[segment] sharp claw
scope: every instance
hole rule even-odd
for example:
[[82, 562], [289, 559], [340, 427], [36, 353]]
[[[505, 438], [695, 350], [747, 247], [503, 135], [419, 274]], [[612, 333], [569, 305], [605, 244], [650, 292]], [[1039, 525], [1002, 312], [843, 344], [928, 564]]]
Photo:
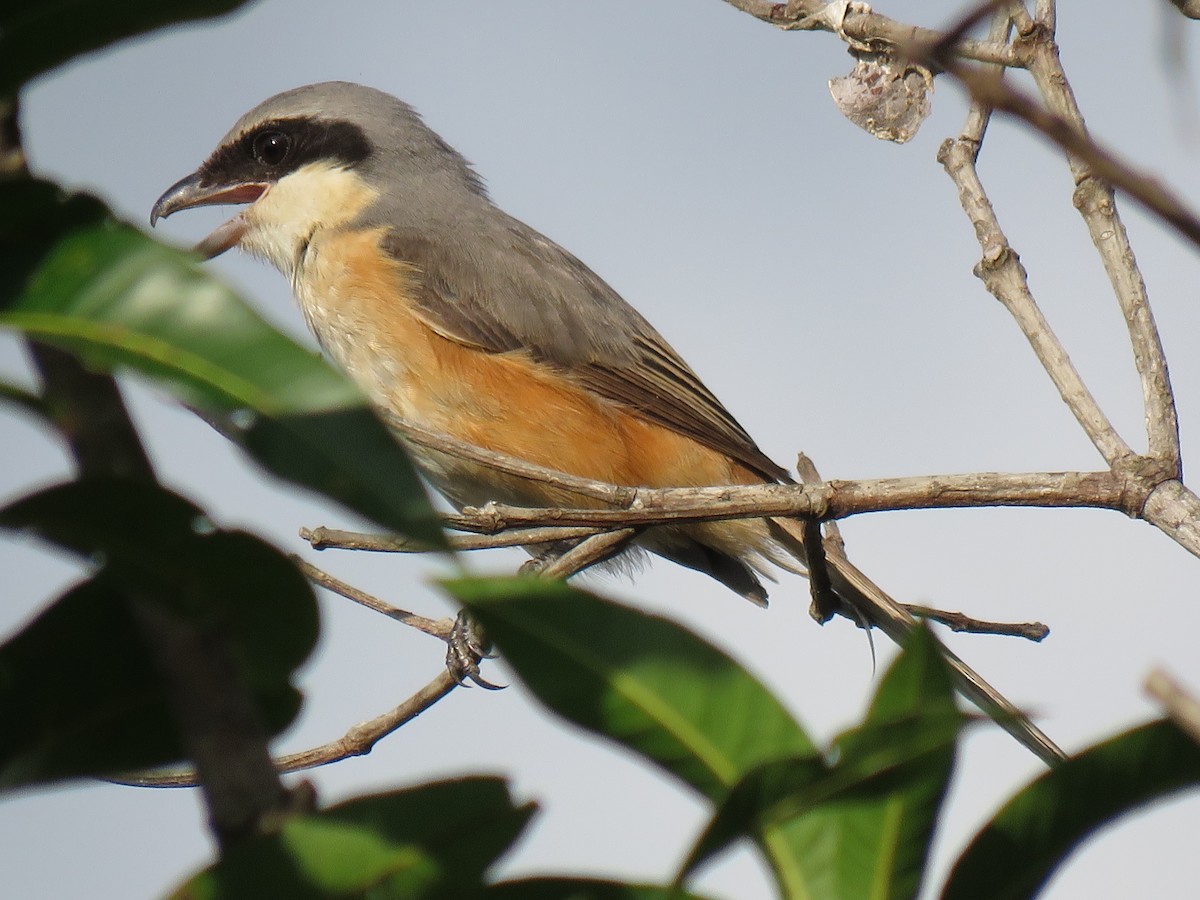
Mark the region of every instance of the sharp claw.
[[493, 683], [480, 676], [479, 660], [494, 658], [494, 656], [473, 620], [464, 612], [460, 612], [456, 619], [447, 642], [446, 664], [449, 671], [466, 687], [468, 682], [486, 690], [501, 690], [507, 686]]
[[497, 691], [506, 689], [508, 685], [492, 683], [478, 675], [473, 675], [469, 678], [473, 684], [483, 689], [491, 691]]

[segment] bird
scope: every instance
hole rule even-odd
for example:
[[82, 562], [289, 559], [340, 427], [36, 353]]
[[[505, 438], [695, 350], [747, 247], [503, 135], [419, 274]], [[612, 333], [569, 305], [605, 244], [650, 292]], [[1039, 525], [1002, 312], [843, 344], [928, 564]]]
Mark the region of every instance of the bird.
[[[421, 428], [560, 472], [630, 487], [692, 487], [789, 482], [789, 473], [769, 458], [693, 370], [650, 323], [576, 256], [495, 205], [475, 169], [405, 102], [379, 89], [336, 80], [303, 86], [272, 96], [240, 117], [199, 168], [167, 189], [152, 207], [150, 225], [179, 211], [207, 205], [246, 205], [199, 244], [196, 250], [207, 259], [236, 247], [268, 262], [288, 279], [303, 315], [323, 350], [355, 381], [374, 405]], [[743, 519], [648, 528], [637, 537], [637, 547], [709, 576], [758, 605], [767, 605], [763, 580], [780, 568], [803, 573], [804, 545], [795, 520]], [[457, 508], [492, 501], [539, 507], [596, 505], [564, 488], [499, 472], [493, 468], [410, 443], [407, 447], [425, 478]]]
[[[603, 280], [570, 252], [494, 205], [477, 172], [404, 101], [371, 87], [335, 80], [278, 93], [242, 115], [197, 170], [168, 188], [151, 208], [150, 224], [182, 210], [209, 205], [246, 205], [199, 243], [197, 252], [208, 259], [236, 247], [267, 261], [288, 278], [305, 319], [326, 353], [353, 379], [386, 421], [397, 420], [552, 470], [629, 487], [680, 487], [790, 483], [789, 472], [771, 460], [658, 331]], [[647, 527], [630, 551], [647, 551], [710, 576], [755, 604], [766, 606], [765, 579], [776, 569], [805, 573], [809, 546], [821, 547], [796, 519], [769, 517]], [[565, 487], [506, 473], [491, 466], [409, 442], [410, 455], [427, 480], [456, 507], [501, 502], [538, 507], [599, 505]], [[867, 628], [877, 626], [900, 643], [914, 626], [914, 618], [838, 552], [812, 566], [813, 616], [823, 622], [839, 612]], [[1049, 763], [1065, 758], [1060, 748], [952, 653], [946, 655], [962, 691], [985, 711], [1001, 710], [1000, 725]]]

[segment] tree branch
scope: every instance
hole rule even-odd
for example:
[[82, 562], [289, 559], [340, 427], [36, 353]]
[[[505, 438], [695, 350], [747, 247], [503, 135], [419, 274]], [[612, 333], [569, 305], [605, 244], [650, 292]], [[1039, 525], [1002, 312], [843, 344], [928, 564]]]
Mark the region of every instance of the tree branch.
[[[315, 550], [344, 549], [377, 552], [412, 553], [424, 553], [442, 549], [402, 535], [382, 535], [347, 531], [322, 526], [312, 529], [302, 528], [299, 533]], [[519, 547], [563, 541], [573, 541], [588, 537], [605, 530], [600, 527], [547, 527], [507, 531], [494, 535], [447, 535], [447, 542], [451, 550], [462, 551]]]
[[973, 618], [962, 613], [941, 610], [919, 605], [905, 604], [906, 609], [914, 616], [938, 622], [945, 625], [955, 632], [960, 632], [1021, 637], [1038, 643], [1050, 634], [1050, 628], [1041, 622], [1019, 623], [1001, 623]]
[[447, 642], [453, 634], [454, 620], [447, 618], [435, 620], [393, 606], [368, 593], [350, 585], [314, 566], [294, 555], [289, 557], [310, 582], [340, 595], [365, 607], [424, 633]]
[[[853, 46], [879, 48], [900, 48], [915, 43], [931, 46], [942, 37], [937, 31], [901, 23], [871, 10], [867, 5], [835, 2], [827, 3], [822, 0], [791, 0], [785, 3], [775, 3], [768, 0], [724, 0], [730, 5], [761, 20], [784, 30], [819, 30], [831, 32]], [[1016, 67], [1022, 66], [1022, 61], [1005, 42], [963, 40], [955, 44], [953, 53], [961, 58]]]
[[976, 102], [972, 109], [972, 117], [959, 139], [944, 141], [937, 156], [958, 189], [960, 202], [972, 224], [982, 251], [982, 258], [974, 271], [991, 294], [1003, 304], [1029, 342], [1035, 354], [1079, 424], [1110, 467], [1136, 454], [1120, 436], [1091, 393], [1032, 296], [1024, 267], [1002, 230], [978, 174], [975, 163], [981, 137], [976, 139], [973, 132], [984, 104]]
[[[448, 671], [442, 670], [430, 683], [392, 710], [350, 728], [343, 737], [309, 749], [277, 758], [274, 762], [277, 773], [288, 773], [313, 768], [356, 756], [367, 755], [380, 740], [414, 719], [459, 686], [458, 680]], [[194, 769], [175, 770], [125, 774], [109, 779], [115, 783], [143, 787], [191, 787], [197, 784], [197, 775]]]

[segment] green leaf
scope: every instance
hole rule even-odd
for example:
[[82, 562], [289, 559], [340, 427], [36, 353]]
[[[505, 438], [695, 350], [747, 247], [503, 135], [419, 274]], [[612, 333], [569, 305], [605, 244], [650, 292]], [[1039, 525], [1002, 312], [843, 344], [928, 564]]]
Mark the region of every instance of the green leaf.
[[[129, 606], [115, 584], [93, 579], [72, 589], [0, 648], [0, 785], [6, 788], [76, 776], [99, 775], [165, 764], [184, 757], [161, 679], [129, 616]], [[278, 733], [293, 720], [300, 707], [300, 695], [288, 685], [261, 685], [254, 695], [267, 730]]]
[[145, 33], [168, 24], [219, 15], [243, 5], [246, 0], [178, 0], [169, 4], [150, 0], [124, 0], [116, 4], [108, 0], [24, 0], [7, 0], [0, 15], [0, 96], [11, 93], [35, 76], [86, 52], [99, 49], [123, 38]]
[[249, 684], [268, 685], [286, 680], [314, 648], [319, 628], [315, 595], [306, 580], [282, 553], [250, 533], [217, 529], [194, 504], [156, 484], [120, 477], [95, 477], [47, 488], [0, 510], [0, 527], [29, 531], [100, 566], [106, 580], [137, 596], [157, 601], [197, 623], [222, 632], [228, 639]]
[[[557, 581], [521, 579], [462, 579], [445, 583], [449, 590], [473, 612], [513, 669], [543, 703], [572, 722], [624, 745], [713, 800], [718, 800], [752, 768], [774, 759], [816, 754], [811, 741], [782, 705], [764, 686], [726, 655], [671, 621], [614, 604]], [[761, 839], [779, 874], [798, 865], [786, 841], [769, 832]]]
[[549, 707], [573, 722], [625, 745], [710, 798], [720, 798], [747, 770], [767, 760], [815, 752], [811, 741], [777, 699], [732, 659], [670, 621], [621, 606], [558, 582], [541, 579], [462, 579], [444, 582], [449, 591], [472, 611], [523, 682]]
[[543, 877], [504, 882], [490, 886], [481, 895], [482, 900], [704, 900], [702, 896], [676, 888], [641, 884], [629, 884], [596, 879]]
[[[963, 721], [956, 705], [952, 676], [938, 641], [926, 626], [915, 629], [904, 644], [904, 651], [885, 675], [868, 711], [865, 728], [839, 739], [838, 746], [848, 764], [883, 770], [885, 762], [874, 763], [878, 753], [887, 758], [891, 742], [899, 742], [894, 730], [917, 725], [913, 736], [914, 758], [907, 766], [909, 782], [872, 804], [871, 849], [866, 853], [861, 830], [853, 837], [854, 845], [870, 863], [869, 868], [844, 874], [860, 884], [870, 874], [871, 888], [859, 895], [880, 898], [909, 898], [918, 893], [939, 811], [947, 788], [954, 764], [954, 738]], [[929, 752], [920, 754], [921, 742], [925, 741]], [[849, 843], [842, 849], [851, 856]]]
[[195, 876], [171, 896], [191, 900], [258, 897], [317, 898], [367, 897], [377, 900], [385, 898], [458, 897], [476, 896], [486, 870], [518, 837], [535, 809], [530, 805], [515, 807], [502, 779], [478, 777], [423, 785], [407, 790], [354, 799], [315, 814], [287, 819], [279, 833], [240, 845], [216, 864]]
[[951, 675], [936, 640], [927, 628], [917, 628], [906, 641], [903, 652], [884, 675], [862, 728], [845, 733], [835, 744], [839, 758], [834, 768], [860, 774], [868, 784], [872, 777], [886, 776], [879, 787], [894, 779], [891, 789], [878, 795], [850, 796], [828, 809], [797, 817], [780, 827], [795, 850], [805, 861], [805, 871], [813, 874], [806, 886], [814, 900], [850, 900], [854, 898], [898, 900], [917, 896], [934, 826], [953, 766], [954, 748], [952, 737], [962, 721], [955, 705]]
[[216, 529], [195, 505], [154, 483], [115, 477], [85, 479], [46, 489], [0, 510], [0, 527], [30, 532], [89, 561], [99, 571], [92, 582], [71, 592], [0, 649], [0, 720], [12, 725], [0, 731], [0, 786], [132, 768], [179, 759], [183, 754], [175, 738], [174, 721], [167, 713], [162, 685], [129, 614], [131, 600], [158, 603], [228, 643], [240, 677], [253, 693], [266, 729], [274, 735], [291, 722], [299, 708], [300, 696], [290, 684], [291, 673], [311, 654], [318, 634], [317, 606], [311, 587], [286, 557], [251, 534]]
[[136, 230], [113, 220], [100, 202], [79, 195], [64, 197], [49, 183], [26, 180], [0, 184], [0, 325], [71, 350], [96, 369], [130, 368], [159, 382], [218, 426], [273, 474], [328, 495], [387, 528], [441, 546], [441, 529], [406, 454], [349, 381], [311, 353], [274, 330], [187, 255], [154, 242]]
[[955, 865], [942, 895], [943, 900], [1011, 900], [1034, 897], [1068, 855], [1094, 831], [1126, 813], [1178, 791], [1200, 785], [1200, 747], [1170, 722], [1160, 721], [1138, 727], [1079, 753], [1034, 781], [1010, 800], [973, 840]]
[[949, 674], [932, 636], [920, 628], [883, 679], [864, 724], [842, 735], [835, 744], [832, 763], [816, 757], [774, 760], [753, 769], [731, 790], [680, 871], [677, 882], [690, 875], [698, 866], [739, 839], [766, 831], [783, 837], [789, 852], [776, 854], [777, 875], [787, 895], [838, 898], [911, 897], [917, 893], [937, 810], [948, 778], [954, 745], [964, 720], [954, 705]]

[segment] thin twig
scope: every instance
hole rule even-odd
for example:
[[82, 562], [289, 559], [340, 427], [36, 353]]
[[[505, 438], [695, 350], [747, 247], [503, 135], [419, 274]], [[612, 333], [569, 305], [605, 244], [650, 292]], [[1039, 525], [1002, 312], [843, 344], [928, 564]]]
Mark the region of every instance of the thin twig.
[[[971, 151], [972, 164], [977, 159], [991, 116], [991, 108], [977, 102], [971, 102], [965, 124], [958, 140], [966, 143]], [[989, 40], [1007, 42], [1012, 26], [1011, 15], [1007, 6], [994, 13], [989, 32]], [[1004, 69], [1002, 66], [992, 66], [991, 69], [998, 73], [998, 77], [1002, 77]]]
[[1150, 673], [1145, 683], [1145, 689], [1148, 694], [1159, 702], [1170, 719], [1191, 737], [1195, 742], [1200, 743], [1200, 701], [1164, 670], [1156, 669]]
[[[1012, 13], [1006, 9], [1011, 5], [1010, 0], [985, 0], [964, 15], [954, 24], [939, 34], [927, 53], [930, 58], [938, 60], [955, 53], [955, 45], [961, 42], [969, 31], [1000, 7], [1007, 8], [1000, 14], [1007, 24], [1011, 19]], [[997, 38], [994, 30], [989, 36], [989, 40], [998, 43], [1006, 43], [1005, 34]]]
[[1117, 188], [1173, 227], [1196, 246], [1200, 248], [1200, 217], [1153, 177], [1141, 173], [1090, 138], [1083, 129], [1074, 98], [1058, 64], [1056, 49], [1031, 54], [1029, 67], [1039, 86], [1059, 108], [1071, 111], [1071, 119], [1052, 107], [1048, 110], [992, 73], [944, 59], [945, 68], [966, 86], [974, 100], [1021, 119], [1060, 146], [1069, 155], [1077, 186], [1074, 202], [1083, 217], [1117, 295], [1133, 342], [1135, 362], [1142, 384], [1150, 453], [1175, 474], [1179, 469], [1178, 421], [1160, 340], [1126, 232], [1115, 205], [1112, 189]]
[[[1026, 715], [1001, 694], [951, 650], [943, 646], [942, 651], [950, 666], [959, 692], [990, 716], [1005, 730], [1049, 765], [1054, 765], [1066, 758], [1065, 753]], [[827, 544], [826, 553], [830, 566], [859, 602], [870, 604], [859, 609], [865, 615], [896, 643], [901, 645], [915, 623], [911, 614], [876, 585], [838, 550]], [[847, 597], [847, 591], [838, 585], [839, 596]]]
[[[414, 719], [460, 686], [459, 678], [444, 669], [426, 686], [390, 711], [354, 726], [341, 738], [303, 751], [278, 757], [275, 761], [277, 772], [286, 773], [314, 768], [369, 753], [380, 740]], [[539, 573], [544, 577], [565, 577], [609, 556], [635, 535], [633, 528], [622, 531], [595, 535], [559, 557]], [[298, 561], [305, 574], [314, 582], [386, 615], [439, 637], [444, 624], [397, 609], [357, 590], [305, 563]], [[189, 787], [197, 785], [196, 772], [192, 768], [117, 775], [107, 779], [115, 783], [146, 787]], [[454, 620], [445, 620], [447, 636]]]
[[610, 558], [636, 536], [638, 529], [626, 528], [619, 530], [597, 534], [584, 540], [539, 568], [535, 570], [541, 577], [565, 579], [595, 564]]
[[973, 618], [962, 613], [941, 610], [919, 605], [905, 604], [906, 609], [916, 617], [940, 622], [955, 632], [1021, 637], [1038, 643], [1050, 634], [1050, 628], [1041, 622], [1019, 623], [999, 623]]
[[1024, 0], [1010, 0], [1008, 6], [1011, 19], [1019, 34], [1026, 35], [1032, 32], [1035, 28], [1035, 24], [1028, 12]]
[[821, 522], [810, 519], [802, 522], [802, 541], [805, 552], [805, 564], [808, 570], [808, 577], [810, 592], [810, 614], [815, 621], [822, 624], [830, 620], [842, 607], [833, 588], [827, 564]]
[[447, 528], [492, 535], [515, 527], [573, 527], [606, 531], [618, 527], [778, 516], [830, 520], [871, 512], [918, 509], [1002, 506], [1111, 509], [1149, 521], [1194, 555], [1200, 556], [1200, 499], [1177, 481], [1164, 481], [1156, 466], [1140, 467], [1141, 458], [1131, 457], [1130, 464], [1108, 472], [1026, 473], [987, 473], [831, 482], [814, 485], [730, 485], [698, 488], [628, 489], [636, 498], [638, 510], [575, 508], [531, 508], [492, 505], [445, 516]]
[[[1076, 153], [1068, 158], [1077, 186], [1073, 202], [1083, 218], [1106, 271], [1126, 321], [1143, 394], [1149, 453], [1175, 477], [1180, 475], [1181, 457], [1177, 414], [1163, 347], [1149, 304], [1146, 288], [1113, 195], [1114, 187], [1123, 189], [1141, 203], [1153, 198], [1164, 207], [1159, 214], [1169, 213], [1192, 230], [1193, 242], [1200, 246], [1200, 218], [1154, 179], [1140, 175], [1092, 142], [1068, 79], [1051, 32], [1036, 32], [1030, 39], [1029, 70], [1050, 114], [1070, 124], [1070, 134], [1083, 137], [1098, 152], [1091, 158]], [[1149, 196], [1140, 198], [1118, 179], [1130, 175]]]
[[[801, 452], [797, 455], [796, 468], [802, 482], [809, 485], [822, 483], [823, 480], [813, 461], [805, 453]], [[823, 523], [823, 528], [826, 545], [831, 545], [841, 553], [845, 553], [845, 543], [837, 521], [832, 519]]]
[[444, 641], [449, 640], [453, 629], [453, 619], [434, 620], [391, 605], [370, 594], [352, 586], [323, 571], [297, 556], [289, 557], [310, 582], [329, 590], [383, 615]]
[[1063, 116], [1047, 110], [1026, 94], [999, 80], [991, 73], [950, 62], [945, 67], [968, 88], [972, 97], [998, 110], [1020, 119], [1056, 144], [1068, 154], [1086, 165], [1095, 176], [1119, 189], [1174, 228], [1190, 242], [1200, 248], [1200, 218], [1157, 179], [1142, 173], [1079, 130], [1077, 126]]
[[972, 137], [944, 141], [937, 156], [958, 190], [960, 202], [972, 224], [982, 251], [982, 259], [974, 270], [990, 293], [1000, 301], [1016, 322], [1069, 409], [1108, 464], [1113, 467], [1136, 454], [1120, 436], [1088, 388], [1038, 306], [1029, 288], [1026, 272], [1000, 225], [975, 165], [979, 144]]
[[[993, 717], [1002, 728], [1049, 765], [1053, 765], [1065, 758], [1063, 751], [1019, 709], [948, 648], [942, 647], [943, 653], [951, 668], [959, 692], [983, 711]], [[824, 544], [827, 564], [837, 574], [839, 595], [854, 605], [856, 612], [881, 628], [894, 642], [900, 644], [916, 622], [912, 614], [878, 587], [849, 561], [840, 533], [836, 531]], [[799, 454], [797, 468], [803, 480], [819, 481], [821, 477], [812, 461], [805, 454]]]
[[[380, 740], [414, 719], [450, 693], [460, 684], [448, 671], [442, 671], [426, 686], [392, 710], [349, 729], [342, 738], [299, 752], [278, 757], [274, 762], [278, 773], [288, 773], [317, 767], [352, 757], [367, 755]], [[191, 787], [197, 784], [195, 771], [191, 769], [124, 774], [108, 778], [115, 783], [146, 787]]]
[[[1106, 270], [1125, 319], [1142, 388], [1149, 453], [1148, 457], [1120, 456], [1122, 447], [1104, 436], [1108, 448], [1098, 445], [1109, 464], [1132, 484], [1139, 484], [1145, 492], [1135, 514], [1150, 522], [1190, 552], [1200, 555], [1200, 499], [1180, 481], [1181, 456], [1177, 413], [1161, 341], [1129, 240], [1115, 204], [1114, 187], [1123, 190], [1200, 246], [1200, 218], [1153, 178], [1140, 174], [1089, 138], [1050, 32], [1031, 23], [1021, 29], [1027, 66], [1046, 102], [1045, 108], [992, 73], [944, 57], [945, 68], [967, 85], [975, 101], [1016, 115], [1065, 149], [1077, 186], [1074, 198]], [[1093, 417], [1091, 423], [1079, 419], [1094, 442], [1102, 423]], [[1078, 419], [1080, 407], [1072, 405]]]
[[[302, 528], [299, 533], [315, 550], [344, 549], [374, 552], [419, 553], [434, 552], [442, 549], [405, 536], [386, 534], [372, 534], [334, 529], [321, 526], [313, 529]], [[452, 551], [467, 551], [527, 546], [586, 538], [605, 530], [600, 527], [552, 527], [512, 530], [495, 535], [447, 535], [447, 544]]]

